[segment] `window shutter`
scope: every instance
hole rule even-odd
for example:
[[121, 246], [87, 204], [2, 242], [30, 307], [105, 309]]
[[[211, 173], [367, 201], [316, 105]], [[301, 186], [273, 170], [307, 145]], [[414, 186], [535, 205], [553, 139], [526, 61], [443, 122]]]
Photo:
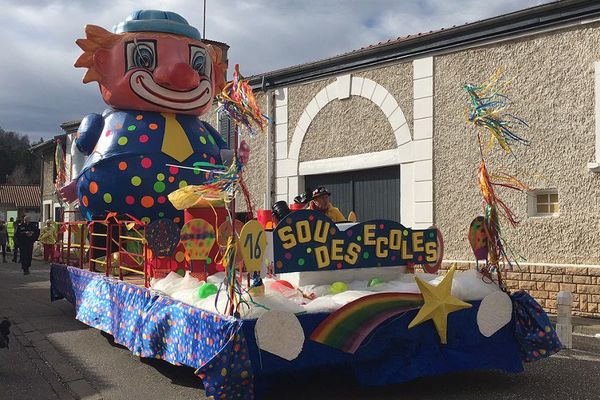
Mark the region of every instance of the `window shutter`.
[[234, 142], [233, 133], [234, 133], [233, 124], [230, 118], [227, 113], [223, 112], [219, 112], [218, 119], [218, 131], [221, 136], [230, 149], [232, 147]]

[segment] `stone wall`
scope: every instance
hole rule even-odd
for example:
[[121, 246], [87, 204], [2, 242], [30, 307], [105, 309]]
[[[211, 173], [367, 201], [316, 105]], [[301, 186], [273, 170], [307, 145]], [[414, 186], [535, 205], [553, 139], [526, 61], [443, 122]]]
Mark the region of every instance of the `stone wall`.
[[[580, 316], [600, 318], [600, 268], [593, 266], [578, 265], [562, 266], [550, 266], [521, 264], [512, 272], [506, 272], [506, 286], [512, 292], [523, 289], [536, 299], [544, 308], [547, 312], [555, 314], [557, 310], [557, 296], [559, 291], [570, 291], [573, 296], [573, 313]], [[474, 268], [474, 263], [464, 263], [457, 263], [457, 268], [462, 270]], [[444, 263], [444, 267], [448, 268], [451, 263]]]

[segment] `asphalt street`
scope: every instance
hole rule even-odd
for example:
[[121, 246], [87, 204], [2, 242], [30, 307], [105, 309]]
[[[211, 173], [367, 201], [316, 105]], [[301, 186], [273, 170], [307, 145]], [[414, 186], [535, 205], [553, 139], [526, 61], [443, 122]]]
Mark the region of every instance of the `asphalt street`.
[[[51, 303], [49, 299], [49, 266], [36, 261], [29, 276], [23, 276], [19, 266], [13, 263], [0, 264], [0, 318], [7, 316], [14, 322], [10, 349], [0, 349], [0, 399], [141, 399], [204, 399], [201, 381], [194, 374], [191, 368], [173, 366], [163, 361], [135, 357], [128, 350], [114, 344], [112, 338], [75, 320], [73, 306], [63, 300]], [[450, 400], [455, 399], [600, 399], [600, 387], [597, 382], [600, 371], [600, 339], [587, 336], [574, 336], [574, 350], [564, 350], [557, 355], [542, 361], [526, 365], [524, 373], [514, 375], [495, 371], [475, 371], [421, 379], [401, 385], [365, 389], [345, 380], [336, 380], [332, 375], [315, 377], [309, 382], [299, 382], [293, 379], [280, 383], [265, 399], [438, 399]]]

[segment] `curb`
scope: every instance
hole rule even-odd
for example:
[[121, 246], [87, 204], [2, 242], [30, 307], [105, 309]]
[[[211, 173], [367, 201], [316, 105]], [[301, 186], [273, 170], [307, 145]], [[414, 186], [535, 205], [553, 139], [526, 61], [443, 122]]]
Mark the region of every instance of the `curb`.
[[70, 362], [59, 353], [45, 336], [33, 328], [33, 326], [11, 311], [7, 316], [11, 322], [11, 332], [16, 339], [25, 349], [27, 355], [44, 378], [51, 386], [61, 400], [104, 400], [101, 395], [90, 383], [86, 381], [82, 374], [70, 364]]

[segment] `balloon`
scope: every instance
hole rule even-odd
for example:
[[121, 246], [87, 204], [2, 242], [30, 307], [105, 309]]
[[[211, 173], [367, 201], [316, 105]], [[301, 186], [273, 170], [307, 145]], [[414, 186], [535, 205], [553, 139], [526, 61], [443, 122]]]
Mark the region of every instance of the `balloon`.
[[245, 165], [249, 161], [250, 153], [250, 147], [246, 141], [242, 140], [239, 146], [238, 156], [239, 156], [241, 163]]
[[370, 279], [368, 283], [368, 287], [372, 287], [383, 283], [385, 282], [380, 278], [375, 277], [375, 278]]
[[146, 229], [146, 238], [148, 245], [155, 255], [159, 257], [168, 257], [172, 256], [180, 240], [180, 228], [171, 220], [162, 218], [151, 223]]
[[293, 285], [287, 281], [285, 280], [277, 280], [276, 283], [280, 285], [284, 286], [290, 289], [295, 289]]
[[217, 286], [211, 283], [204, 283], [203, 285], [199, 287], [198, 292], [198, 297], [202, 299], [204, 299], [212, 295], [217, 294], [218, 290]]
[[485, 231], [485, 222], [483, 216], [477, 216], [471, 223], [469, 228], [468, 239], [470, 245], [475, 256], [475, 260], [484, 260], [488, 258], [488, 242], [487, 235]]
[[190, 257], [191, 260], [206, 260], [215, 241], [215, 231], [210, 223], [203, 219], [197, 218], [189, 221], [184, 225], [181, 231], [181, 241], [185, 248], [186, 252]]
[[344, 292], [348, 290], [348, 285], [343, 282], [335, 282], [331, 285], [330, 290], [330, 292], [333, 294], [338, 294]]

